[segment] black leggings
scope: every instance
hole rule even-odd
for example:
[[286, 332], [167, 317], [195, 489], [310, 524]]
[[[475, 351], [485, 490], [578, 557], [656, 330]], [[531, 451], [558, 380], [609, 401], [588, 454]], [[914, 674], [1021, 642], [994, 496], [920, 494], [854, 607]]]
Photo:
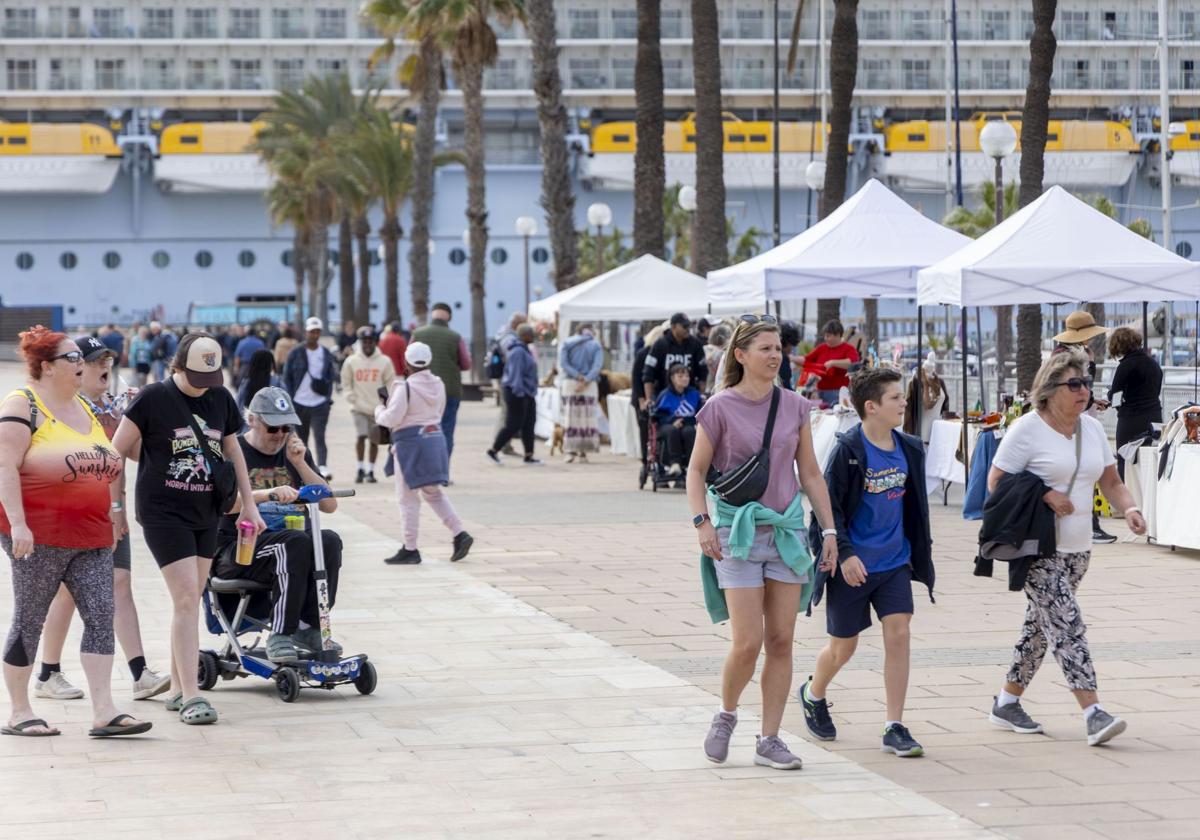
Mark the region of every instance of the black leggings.
[[510, 388], [504, 388], [503, 392], [506, 408], [506, 423], [497, 435], [492, 447], [492, 451], [500, 451], [515, 437], [520, 436], [525, 456], [532, 456], [534, 449], [534, 434], [536, 419], [536, 399], [531, 396], [516, 396]]
[[314, 438], [317, 465], [322, 466], [327, 464], [327, 456], [326, 431], [330, 414], [331, 403], [327, 402], [319, 406], [313, 407], [295, 404], [296, 413], [301, 423], [295, 434], [308, 446], [310, 429]]
[[[1153, 411], [1129, 415], [1118, 415], [1115, 437], [1116, 445], [1118, 449], [1127, 443], [1150, 434], [1153, 422], [1162, 422], [1162, 411], [1158, 409]], [[1124, 481], [1124, 459], [1118, 455], [1117, 462], [1119, 475]]]
[[696, 435], [696, 427], [690, 423], [677, 428], [669, 422], [659, 425], [657, 429], [660, 461], [667, 466], [678, 463], [683, 467], [687, 467], [694, 444]]

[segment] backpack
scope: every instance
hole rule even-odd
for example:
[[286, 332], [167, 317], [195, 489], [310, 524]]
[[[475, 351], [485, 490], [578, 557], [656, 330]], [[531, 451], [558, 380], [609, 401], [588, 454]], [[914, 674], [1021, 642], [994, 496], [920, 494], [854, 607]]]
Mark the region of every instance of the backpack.
[[501, 349], [499, 341], [493, 341], [489, 348], [485, 368], [486, 377], [491, 380], [498, 380], [502, 378], [505, 370], [505, 357]]

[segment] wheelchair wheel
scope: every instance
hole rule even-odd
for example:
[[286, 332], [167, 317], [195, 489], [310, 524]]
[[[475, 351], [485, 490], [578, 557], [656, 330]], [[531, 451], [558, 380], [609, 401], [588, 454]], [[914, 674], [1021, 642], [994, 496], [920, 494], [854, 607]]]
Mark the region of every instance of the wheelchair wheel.
[[364, 663], [360, 674], [353, 683], [358, 692], [363, 695], [371, 695], [377, 686], [377, 673], [373, 663], [368, 661]]
[[277, 690], [282, 700], [286, 703], [291, 703], [295, 701], [299, 694], [300, 686], [299, 675], [295, 670], [289, 667], [284, 667], [279, 670], [275, 678]]
[[198, 682], [198, 688], [206, 691], [212, 689], [216, 683], [221, 673], [219, 661], [215, 654], [209, 651], [201, 651], [199, 655]]

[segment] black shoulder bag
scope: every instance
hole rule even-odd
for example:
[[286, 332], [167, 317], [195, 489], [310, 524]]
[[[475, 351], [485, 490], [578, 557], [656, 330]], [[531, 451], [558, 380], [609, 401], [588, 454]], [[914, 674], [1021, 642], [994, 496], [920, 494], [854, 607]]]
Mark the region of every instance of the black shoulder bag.
[[770, 407], [761, 449], [740, 465], [722, 473], [711, 465], [706, 476], [706, 484], [720, 499], [728, 504], [738, 507], [757, 500], [762, 496], [768, 486], [770, 445], [780, 396], [780, 388], [773, 387]]
[[218, 508], [218, 514], [223, 515], [229, 512], [238, 496], [238, 481], [234, 465], [225, 459], [215, 462], [210, 458], [207, 446], [207, 438], [202, 432], [191, 410], [173, 381], [168, 381], [167, 388], [175, 396], [177, 404], [182, 409], [197, 440], [201, 453], [209, 470], [214, 489], [214, 499]]

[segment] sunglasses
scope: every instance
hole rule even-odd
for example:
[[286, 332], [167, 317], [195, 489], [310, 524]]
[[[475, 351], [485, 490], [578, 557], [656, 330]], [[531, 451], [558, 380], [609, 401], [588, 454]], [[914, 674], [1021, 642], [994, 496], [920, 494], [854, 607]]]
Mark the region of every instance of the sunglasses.
[[1078, 377], [1072, 377], [1062, 382], [1056, 383], [1055, 387], [1066, 386], [1072, 392], [1078, 392], [1082, 389], [1092, 390], [1094, 381], [1091, 377], [1082, 378]]
[[768, 314], [760, 315], [747, 313], [739, 316], [741, 321], [751, 325], [761, 323], [771, 325], [775, 325], [779, 323], [776, 317]]
[[51, 357], [50, 361], [56, 361], [62, 359], [67, 361], [72, 364], [77, 364], [83, 361], [83, 355], [81, 351], [75, 350], [77, 351], [71, 351]]
[[268, 434], [291, 433], [293, 430], [293, 426], [289, 424], [280, 426], [266, 425], [265, 430]]

